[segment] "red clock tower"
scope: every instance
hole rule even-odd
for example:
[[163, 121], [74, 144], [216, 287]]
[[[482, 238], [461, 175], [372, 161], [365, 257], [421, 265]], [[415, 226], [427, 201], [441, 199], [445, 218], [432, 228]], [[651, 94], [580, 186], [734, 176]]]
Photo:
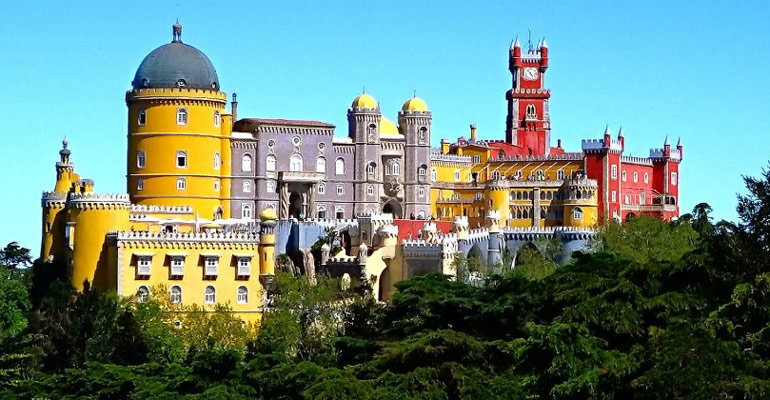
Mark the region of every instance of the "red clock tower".
[[545, 39], [539, 42], [536, 49], [530, 43], [526, 53], [522, 53], [518, 38], [511, 46], [509, 54], [509, 69], [512, 74], [512, 88], [506, 92], [508, 107], [506, 126], [506, 142], [516, 147], [519, 155], [550, 155], [550, 118], [548, 108], [549, 90], [545, 88], [545, 73], [548, 66], [548, 48]]

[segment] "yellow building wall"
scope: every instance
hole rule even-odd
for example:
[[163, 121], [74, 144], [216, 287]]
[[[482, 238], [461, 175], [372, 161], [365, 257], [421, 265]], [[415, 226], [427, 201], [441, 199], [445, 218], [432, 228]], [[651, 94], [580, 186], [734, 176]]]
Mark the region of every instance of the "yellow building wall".
[[[229, 175], [230, 158], [229, 141], [232, 119], [225, 109], [226, 93], [211, 90], [177, 89], [143, 89], [127, 92], [126, 99], [128, 107], [128, 172], [127, 187], [133, 203], [138, 204], [179, 205], [190, 205], [205, 218], [212, 218], [218, 207], [227, 208], [229, 201], [222, 201], [222, 187], [229, 186], [229, 182], [222, 182], [223, 171]], [[176, 166], [177, 151], [186, 151], [187, 165], [183, 169]], [[187, 123], [182, 125], [177, 124], [177, 112], [179, 108], [187, 109]], [[138, 168], [138, 151], [145, 151], [145, 168]], [[182, 190], [177, 189], [177, 178], [186, 178], [186, 188]], [[143, 125], [138, 124], [141, 109], [145, 111], [146, 119]], [[138, 190], [137, 183], [140, 178], [144, 180], [144, 190]], [[214, 166], [215, 153], [219, 153], [219, 167]], [[221, 116], [219, 124], [215, 124], [215, 111]], [[220, 189], [215, 191], [215, 182], [218, 178]]]
[[127, 229], [129, 219], [129, 209], [128, 204], [100, 204], [98, 198], [92, 203], [81, 203], [69, 208], [69, 221], [73, 224], [70, 232], [72, 247], [72, 283], [76, 290], [82, 290], [86, 280], [96, 287], [104, 289], [110, 289], [116, 286], [116, 272], [115, 257], [110, 257], [106, 238], [107, 232]]

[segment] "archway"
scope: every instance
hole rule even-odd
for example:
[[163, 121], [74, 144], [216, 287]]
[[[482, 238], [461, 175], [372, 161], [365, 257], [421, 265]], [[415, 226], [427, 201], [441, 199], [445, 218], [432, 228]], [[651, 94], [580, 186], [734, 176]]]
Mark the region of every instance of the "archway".
[[394, 200], [390, 200], [383, 206], [382, 213], [388, 213], [392, 214], [394, 219], [402, 219], [402, 210], [400, 204]]
[[303, 210], [302, 197], [298, 192], [292, 192], [289, 199], [289, 213], [290, 217], [292, 217], [296, 219], [300, 219], [305, 217]]
[[636, 217], [635, 213], [631, 212], [626, 215], [625, 220], [627, 222], [631, 221], [634, 217]]

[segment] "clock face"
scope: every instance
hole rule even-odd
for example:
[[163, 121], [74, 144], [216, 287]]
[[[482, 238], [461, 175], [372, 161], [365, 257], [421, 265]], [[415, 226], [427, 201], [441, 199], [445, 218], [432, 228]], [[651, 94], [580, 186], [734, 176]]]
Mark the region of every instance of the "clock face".
[[532, 81], [537, 79], [539, 74], [537, 68], [532, 67], [528, 67], [523, 70], [523, 78], [528, 81]]

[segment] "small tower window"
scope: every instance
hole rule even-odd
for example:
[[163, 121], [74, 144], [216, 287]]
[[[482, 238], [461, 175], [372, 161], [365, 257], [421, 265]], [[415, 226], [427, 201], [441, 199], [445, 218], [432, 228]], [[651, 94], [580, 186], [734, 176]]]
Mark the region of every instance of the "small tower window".
[[432, 170], [432, 181], [435, 182], [437, 181], [437, 171], [434, 167]]
[[374, 163], [370, 163], [367, 167], [367, 173], [369, 178], [371, 179], [375, 179], [376, 177], [376, 164]]
[[237, 290], [237, 302], [240, 304], [244, 304], [248, 303], [248, 289], [244, 286], [239, 286]]
[[[275, 172], [276, 168], [277, 161], [275, 156], [271, 154], [266, 157], [266, 171], [271, 172]], [[248, 170], [244, 170], [242, 166], [242, 171], [250, 171], [251, 165], [251, 158], [249, 155], [245, 155], [244, 158], [243, 162], [243, 166], [246, 166], [246, 157], [248, 157]]]
[[671, 184], [672, 186], [676, 186], [678, 181], [678, 176], [677, 172], [672, 172], [671, 175]]
[[187, 125], [188, 121], [188, 113], [186, 108], [178, 108], [177, 111], [177, 124], [180, 125]]
[[247, 180], [243, 181], [243, 192], [248, 193], [252, 192], [251, 191], [251, 181]]
[[317, 217], [321, 219], [327, 218], [326, 217], [326, 207], [323, 205], [319, 205], [317, 211]]
[[316, 172], [320, 172], [325, 173], [326, 171], [326, 159], [323, 157], [318, 156], [316, 164]]
[[219, 111], [215, 109], [214, 114], [214, 126], [216, 127], [220, 127], [221, 121], [221, 116]]
[[173, 304], [180, 304], [182, 300], [182, 290], [180, 286], [176, 285], [171, 287], [170, 292], [170, 302]]
[[209, 285], [205, 288], [204, 295], [204, 302], [207, 304], [215, 304], [216, 302], [216, 292], [214, 287]]
[[340, 157], [335, 160], [335, 174], [338, 175], [344, 175], [345, 173], [345, 163], [344, 158]]
[[457, 181], [455, 182], [460, 181], [460, 172], [459, 170], [455, 170], [454, 173], [454, 180]]
[[423, 127], [422, 126], [419, 130], [419, 139], [420, 143], [424, 143], [426, 141], [427, 135], [427, 128]]
[[[252, 171], [252, 157], [248, 154], [244, 154], [242, 157], [242, 161], [241, 172], [248, 172]], [[267, 167], [269, 171], [275, 171], [275, 157], [269, 154], [267, 161]], [[271, 156], [273, 160], [272, 165], [272, 169], [269, 168], [271, 164], [270, 160]]]
[[140, 111], [139, 109], [138, 120], [138, 125], [143, 126], [146, 124], [146, 111], [145, 109], [141, 109]]
[[325, 194], [325, 184], [323, 183], [319, 183], [317, 189], [317, 193], [320, 194]]
[[145, 168], [146, 162], [145, 154], [144, 150], [139, 150], [137, 153], [137, 166], [140, 170], [141, 169]]
[[300, 172], [303, 171], [303, 159], [301, 155], [299, 154], [293, 154], [290, 158], [290, 171], [296, 172]]
[[481, 162], [480, 159], [480, 155], [474, 155], [473, 158], [473, 163], [475, 164], [479, 164]]
[[368, 185], [367, 188], [367, 195], [372, 196], [374, 195], [374, 186], [372, 185]]
[[338, 184], [336, 189], [337, 193], [337, 195], [343, 195], [344, 193], [344, 185], [340, 184]]
[[645, 171], [644, 178], [644, 183], [647, 184], [649, 183], [649, 174], [646, 172]]
[[561, 169], [557, 171], [557, 179], [560, 180], [564, 180], [565, 178], [565, 171], [562, 169]]
[[423, 197], [425, 197], [425, 187], [421, 186], [420, 186], [418, 190], [418, 196], [422, 198]]
[[583, 214], [583, 212], [581, 208], [574, 208], [573, 211], [573, 220], [582, 220]]
[[252, 210], [250, 205], [248, 204], [244, 204], [242, 208], [242, 218], [245, 219], [251, 219], [252, 217]]
[[623, 170], [621, 175], [621, 179], [624, 183], [625, 182], [627, 181], [627, 175], [626, 170]]
[[183, 191], [181, 190], [186, 190], [186, 179], [184, 178], [178, 178], [177, 181], [177, 190]]
[[145, 179], [139, 178], [137, 182], [137, 190], [140, 191], [144, 190], [144, 180]]
[[634, 183], [638, 183], [638, 172], [636, 171], [634, 171], [633, 176], [633, 181]]
[[215, 170], [219, 170], [221, 166], [221, 161], [220, 154], [217, 152], [214, 153], [213, 162], [213, 167]]
[[537, 114], [535, 106], [533, 104], [529, 104], [526, 108], [526, 119], [537, 119]]
[[418, 169], [418, 181], [420, 182], [424, 182], [426, 178], [427, 168], [425, 165], [421, 165]]
[[274, 193], [276, 190], [276, 182], [273, 180], [268, 180], [266, 186], [268, 193]]
[[177, 151], [176, 156], [176, 164], [177, 168], [186, 168], [187, 166], [187, 153], [184, 151]]
[[220, 181], [219, 179], [215, 179], [214, 182], [214, 191], [218, 192], [219, 191], [221, 186], [220, 185]]
[[613, 179], [613, 180], [617, 179], [618, 173], [618, 169], [617, 165], [612, 165], [611, 168], [611, 179]]
[[392, 168], [393, 175], [399, 176], [400, 174], [400, 165], [398, 162], [394, 162]]

